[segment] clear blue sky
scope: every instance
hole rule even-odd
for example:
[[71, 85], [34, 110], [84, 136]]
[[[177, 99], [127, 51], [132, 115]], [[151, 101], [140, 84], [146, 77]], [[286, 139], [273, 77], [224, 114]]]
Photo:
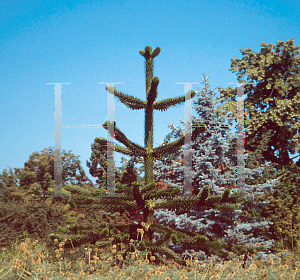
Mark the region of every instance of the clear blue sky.
[[[296, 1], [209, 1], [50, 1], [27, 1], [0, 1], [1, 18], [0, 25], [0, 55], [1, 131], [0, 170], [12, 168], [22, 168], [32, 153], [54, 145], [54, 86], [45, 83], [71, 83], [62, 87], [62, 125], [102, 125], [107, 119], [105, 85], [98, 85], [99, 82], [121, 82], [123, 85], [114, 85], [118, 90], [145, 100], [145, 79], [144, 58], [138, 52], [146, 46], [161, 47], [161, 52], [155, 60], [154, 75], [160, 78], [158, 100], [184, 95], [184, 85], [176, 85], [180, 82], [201, 82], [202, 75], [210, 76], [211, 90], [218, 86], [225, 88], [231, 83], [237, 82], [236, 74], [228, 70], [231, 66], [231, 58], [243, 58], [239, 48], [245, 49], [249, 47], [256, 52], [260, 51], [262, 42], [276, 44], [278, 40], [286, 41], [294, 37], [295, 45], [299, 45], [300, 15], [300, 3]], [[87, 175], [94, 183], [96, 179], [89, 174], [86, 162], [91, 154], [91, 145], [96, 137], [107, 137], [107, 132], [104, 128], [82, 129], [72, 129], [62, 128], [62, 149], [80, 156], [81, 164]], [[115, 120], [119, 129], [131, 140], [144, 147], [144, 110], [130, 110], [115, 97]], [[184, 120], [184, 104], [175, 108], [171, 108], [164, 112], [154, 111], [154, 147], [163, 142], [165, 136], [171, 131], [165, 121], [169, 122], [177, 127], [182, 125], [178, 119]], [[120, 166], [121, 157], [130, 158], [119, 153], [115, 153], [116, 166]], [[203, 85], [195, 85], [201, 89]], [[194, 84], [193, 89], [198, 91]]]

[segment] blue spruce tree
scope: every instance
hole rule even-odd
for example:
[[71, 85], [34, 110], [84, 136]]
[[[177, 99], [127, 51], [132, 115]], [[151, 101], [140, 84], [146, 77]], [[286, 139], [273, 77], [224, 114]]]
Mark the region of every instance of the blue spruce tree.
[[[224, 212], [214, 209], [199, 211], [192, 210], [188, 213], [177, 215], [174, 211], [156, 210], [154, 216], [154, 220], [163, 225], [169, 226], [176, 230], [184, 230], [214, 237], [222, 242], [234, 243], [239, 245], [258, 246], [264, 246], [265, 250], [270, 250], [274, 245], [273, 235], [269, 232], [261, 231], [261, 227], [269, 228], [272, 223], [265, 219], [244, 218], [245, 213], [253, 214], [262, 212], [265, 202], [255, 203], [255, 198], [273, 190], [280, 177], [271, 166], [270, 161], [259, 167], [254, 165], [261, 159], [261, 151], [265, 149], [265, 143], [271, 134], [267, 132], [266, 137], [257, 150], [250, 154], [245, 154], [244, 158], [250, 160], [244, 161], [249, 168], [244, 169], [245, 182], [244, 189], [247, 199], [235, 212]], [[212, 195], [219, 195], [223, 193], [226, 186], [236, 185], [236, 150], [237, 134], [230, 135], [225, 128], [233, 124], [235, 117], [229, 114], [221, 115], [222, 106], [217, 109], [214, 99], [213, 91], [208, 90], [210, 82], [204, 78], [205, 89], [197, 93], [197, 99], [193, 101], [199, 117], [192, 116], [192, 123], [209, 125], [208, 132], [198, 135], [196, 141], [192, 147], [193, 161], [193, 192], [197, 195], [204, 186], [208, 185]], [[172, 188], [183, 187], [184, 177], [184, 166], [177, 161], [172, 165], [162, 160], [155, 160], [153, 175], [156, 181], [161, 180]], [[176, 139], [185, 135], [181, 128], [176, 128], [172, 125], [168, 125], [173, 129], [165, 139], [164, 144], [168, 143], [172, 136]], [[186, 251], [192, 256], [190, 252], [192, 248], [185, 246], [177, 246], [170, 242], [170, 248], [184, 256]], [[179, 152], [172, 154], [169, 158], [183, 158], [183, 147]], [[203, 260], [207, 259], [207, 252], [199, 251], [198, 258]], [[257, 252], [257, 258], [266, 258], [265, 252]], [[220, 170], [219, 166], [225, 166], [228, 171]], [[221, 261], [220, 257], [212, 255], [217, 261]], [[240, 258], [235, 253], [232, 257]], [[155, 238], [161, 236], [155, 234]], [[184, 124], [186, 122], [179, 120]]]

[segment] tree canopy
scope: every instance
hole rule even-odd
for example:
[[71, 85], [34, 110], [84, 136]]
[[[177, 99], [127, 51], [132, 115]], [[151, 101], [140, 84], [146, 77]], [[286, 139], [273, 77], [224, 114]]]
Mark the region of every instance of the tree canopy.
[[[271, 131], [271, 136], [266, 150], [262, 152], [261, 164], [265, 161], [270, 161], [276, 163], [278, 170], [293, 163], [292, 159], [299, 156], [290, 158], [289, 153], [293, 155], [300, 150], [299, 122], [300, 114], [300, 70], [299, 65], [300, 61], [299, 50], [300, 46], [294, 46], [294, 40], [291, 39], [286, 42], [278, 40], [277, 45], [262, 43], [260, 52], [256, 53], [249, 48], [240, 49], [244, 58], [240, 59], [233, 58], [230, 69], [233, 73], [237, 72], [238, 83], [248, 83], [244, 85], [245, 93], [249, 96], [244, 100], [245, 108], [245, 127], [252, 126], [252, 128], [245, 136], [245, 149], [249, 151], [253, 151], [257, 149], [260, 142], [267, 131]], [[220, 112], [224, 109], [225, 113], [229, 111], [236, 115], [236, 89], [229, 87], [225, 89], [218, 87], [221, 96], [216, 100], [227, 103], [218, 108]], [[247, 74], [247, 81], [242, 78]], [[295, 164], [300, 167], [300, 160]]]
[[[5, 168], [0, 176], [1, 199], [5, 200], [13, 198], [18, 199], [29, 197], [40, 198], [52, 194], [48, 191], [54, 187], [54, 147], [50, 147], [38, 152], [33, 152], [24, 164], [24, 168], [14, 168], [14, 173], [11, 167], [9, 174]], [[63, 152], [62, 159], [62, 185], [65, 186], [69, 183], [79, 185], [86, 188], [93, 188], [93, 183], [87, 177], [80, 163], [79, 156], [75, 156], [70, 150], [67, 154], [64, 150]]]

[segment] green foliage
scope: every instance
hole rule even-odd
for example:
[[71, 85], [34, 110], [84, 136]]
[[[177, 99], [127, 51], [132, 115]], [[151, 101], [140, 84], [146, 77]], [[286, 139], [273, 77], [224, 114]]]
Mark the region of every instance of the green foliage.
[[18, 201], [0, 202], [0, 230], [1, 234], [0, 239], [0, 247], [10, 248], [12, 244], [17, 240], [22, 240], [24, 231], [32, 240], [38, 239], [50, 245], [51, 240], [47, 237], [52, 231], [57, 229], [58, 226], [62, 226], [66, 224], [65, 219], [63, 217], [64, 210], [62, 209], [63, 205], [62, 204], [52, 205], [49, 203]]
[[[13, 173], [11, 167], [9, 175], [5, 169], [0, 176], [1, 201], [19, 200], [22, 201], [28, 200], [44, 201], [48, 195], [53, 195], [54, 183], [54, 168], [55, 154], [52, 147], [50, 147], [39, 152], [32, 153], [22, 169], [18, 168], [14, 168], [15, 173]], [[89, 188], [93, 187], [92, 182], [86, 177], [85, 173], [80, 164], [80, 160], [78, 160], [78, 156], [73, 155], [70, 150], [67, 154], [64, 150], [63, 152], [62, 159], [62, 185], [65, 186], [68, 182], [75, 183], [84, 188]]]
[[285, 175], [278, 186], [276, 186], [274, 192], [270, 194], [266, 194], [262, 197], [257, 197], [257, 201], [269, 202], [261, 215], [269, 219], [275, 223], [268, 229], [275, 233], [276, 239], [276, 249], [280, 251], [283, 247], [295, 252], [299, 249], [298, 242], [300, 245], [300, 203], [300, 168], [294, 164], [292, 166], [284, 168], [278, 174], [285, 174]]
[[[78, 227], [76, 224], [66, 228], [59, 228], [57, 229], [65, 235], [53, 234], [49, 237], [53, 240], [57, 237], [58, 241], [71, 236], [74, 247], [83, 243], [89, 243], [99, 247], [106, 248], [111, 245], [121, 242], [127, 245], [127, 249], [123, 253], [125, 256], [129, 249], [129, 239], [138, 240], [138, 229], [142, 230], [144, 243], [137, 243], [137, 248], [142, 251], [146, 250], [151, 250], [154, 252], [162, 252], [182, 265], [184, 265], [183, 260], [165, 246], [173, 239], [180, 243], [189, 244], [194, 247], [224, 257], [228, 256], [220, 249], [225, 248], [239, 252], [244, 246], [233, 247], [227, 244], [222, 244], [218, 241], [213, 239], [191, 233], [184, 233], [180, 231], [172, 230], [171, 228], [151, 223], [153, 216], [153, 210], [161, 208], [166, 209], [175, 210], [178, 214], [189, 206], [188, 209], [201, 210], [209, 209], [213, 207], [224, 211], [232, 209], [229, 204], [231, 202], [244, 201], [244, 198], [239, 198], [228, 196], [230, 191], [227, 189], [222, 196], [209, 196], [209, 191], [208, 187], [204, 188], [199, 197], [187, 198], [174, 198], [168, 201], [153, 202], [154, 198], [169, 196], [173, 196], [180, 191], [171, 189], [155, 191], [152, 189], [157, 183], [153, 183], [141, 188], [139, 187], [140, 183], [137, 182], [131, 186], [123, 187], [119, 184], [115, 187], [125, 190], [125, 198], [96, 198], [91, 196], [86, 202], [79, 199], [74, 199], [77, 203], [77, 208], [80, 204], [83, 208], [87, 205], [87, 201], [94, 201], [89, 203], [90, 210], [97, 211], [97, 209], [119, 212], [131, 211], [144, 209], [142, 222], [135, 224], [116, 223], [102, 224], [96, 222], [88, 227]], [[156, 242], [151, 242], [154, 231], [166, 235]], [[79, 187], [72, 186], [74, 193], [79, 191]], [[207, 243], [203, 243], [204, 240], [209, 241], [209, 247]], [[72, 192], [71, 185], [67, 189]], [[199, 201], [204, 201], [204, 203], [199, 204]], [[158, 260], [162, 261], [159, 257]]]
[[1, 194], [0, 201], [5, 202], [13, 200], [23, 200], [24, 198], [24, 193], [22, 193], [19, 189], [18, 183], [19, 181], [21, 168], [14, 168], [14, 172], [10, 166], [9, 174], [6, 169], [3, 170], [1, 175], [0, 176], [0, 186]]
[[[232, 59], [231, 68], [229, 68], [233, 73], [237, 72], [238, 82], [245, 83], [245, 94], [249, 94], [244, 103], [245, 109], [245, 127], [252, 125], [252, 130], [245, 134], [245, 149], [251, 152], [255, 151], [259, 146], [267, 131], [271, 131], [271, 136], [267, 143], [267, 147], [262, 153], [262, 158], [267, 161], [274, 163], [280, 168], [289, 164], [293, 164], [293, 160], [289, 157], [289, 153], [293, 154], [300, 151], [299, 130], [298, 126], [300, 118], [299, 103], [300, 105], [300, 96], [299, 91], [300, 85], [299, 80], [300, 70], [299, 65], [300, 61], [299, 50], [300, 46], [294, 46], [294, 40], [291, 39], [286, 42], [278, 41], [276, 45], [262, 43], [260, 52], [255, 52], [248, 48], [246, 50], [240, 49], [243, 59]], [[223, 114], [230, 112], [236, 115], [236, 89], [229, 87], [225, 89], [218, 87], [221, 96], [216, 101], [227, 102], [218, 109], [220, 113], [225, 107]], [[247, 81], [241, 79], [247, 75]], [[300, 161], [298, 161], [298, 166], [300, 165]], [[277, 150], [278, 154], [274, 154]]]
[[[20, 241], [25, 241], [25, 235], [33, 241], [38, 239], [41, 243], [45, 243], [51, 254], [54, 259], [56, 255], [55, 250], [59, 248], [59, 243], [54, 241], [54, 239], [49, 237], [51, 233], [57, 231], [57, 228], [63, 229], [69, 227], [73, 230], [81, 230], [85, 227], [89, 228], [102, 223], [107, 224], [126, 223], [136, 221], [142, 222], [141, 215], [134, 214], [130, 215], [127, 211], [122, 214], [117, 212], [111, 213], [103, 211], [94, 211], [93, 209], [75, 208], [69, 204], [57, 201], [54, 205], [51, 197], [42, 202], [36, 201], [16, 201], [0, 202], [0, 229], [1, 233], [0, 242], [0, 247], [10, 248], [17, 240], [20, 245]], [[76, 248], [74, 253], [71, 258], [74, 261], [85, 254], [85, 244], [81, 245], [75, 242]], [[66, 248], [73, 249], [72, 243], [68, 240]]]
[[[275, 228], [287, 228], [283, 224], [289, 223], [287, 217], [292, 211], [291, 205], [296, 205], [299, 183], [293, 175], [300, 176], [296, 169], [290, 170], [290, 166], [300, 167], [300, 159], [295, 165], [292, 160], [300, 155], [290, 158], [289, 153], [293, 155], [296, 152], [300, 152], [299, 130], [298, 126], [300, 117], [299, 112], [300, 97], [299, 92], [300, 85], [299, 80], [299, 64], [300, 60], [299, 51], [300, 46], [294, 46], [294, 39], [285, 41], [278, 41], [277, 45], [261, 43], [261, 51], [255, 52], [248, 48], [244, 50], [240, 49], [243, 59], [232, 59], [230, 71], [237, 73], [238, 83], [244, 83], [245, 93], [249, 96], [244, 100], [245, 114], [245, 127], [252, 126], [251, 130], [245, 134], [245, 150], [250, 152], [250, 159], [257, 167], [267, 161], [272, 162], [273, 169], [265, 171], [276, 179], [275, 169], [278, 175], [281, 171], [292, 170], [285, 177], [284, 181], [281, 180], [280, 187], [273, 193], [256, 199], [257, 201], [268, 202], [266, 210], [262, 213], [255, 211], [243, 214], [253, 217], [265, 217], [276, 223], [269, 229], [275, 233], [276, 240], [281, 241], [281, 237], [292, 246], [292, 232], [290, 231], [284, 235]], [[216, 101], [225, 102], [218, 110], [221, 115], [230, 112], [236, 115], [236, 89], [229, 87], [225, 89], [218, 87], [221, 96]], [[247, 185], [255, 182], [248, 179]], [[242, 79], [247, 76], [247, 81]], [[263, 180], [255, 183], [262, 183]]]
[[[97, 180], [96, 178], [96, 183], [99, 187], [100, 190], [102, 190], [101, 194], [106, 194], [107, 174], [107, 141], [103, 138], [105, 137], [101, 137], [95, 139], [93, 144], [91, 145], [92, 151], [91, 158], [90, 156], [90, 161], [86, 161], [87, 166], [89, 169], [89, 173], [94, 177], [98, 178]], [[116, 167], [115, 172], [115, 183], [120, 182], [121, 176], [121, 175], [118, 169]]]
[[127, 165], [126, 169], [122, 175], [121, 180], [121, 184], [126, 184], [130, 185], [135, 181], [137, 181], [137, 173], [135, 169], [134, 170], [134, 165], [133, 161], [129, 161], [129, 163]]

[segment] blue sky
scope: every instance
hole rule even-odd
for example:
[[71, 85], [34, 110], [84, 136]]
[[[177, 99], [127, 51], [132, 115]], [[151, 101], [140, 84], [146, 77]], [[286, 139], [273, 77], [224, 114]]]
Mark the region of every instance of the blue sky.
[[[145, 100], [145, 79], [144, 58], [138, 52], [146, 46], [151, 46], [153, 50], [159, 45], [161, 51], [155, 62], [154, 75], [160, 79], [158, 90], [158, 100], [184, 95], [184, 86], [175, 83], [200, 82], [203, 75], [210, 76], [211, 85], [210, 90], [220, 86], [224, 88], [237, 81], [236, 74], [228, 70], [231, 66], [231, 58], [243, 58], [239, 49], [251, 48], [254, 52], [260, 51], [262, 42], [276, 44], [278, 40], [286, 41], [294, 37], [295, 45], [300, 45], [299, 37], [300, 23], [299, 16], [300, 4], [295, 1], [182, 1], [33, 1], [1, 1], [0, 44], [0, 53], [1, 131], [0, 170], [12, 168], [22, 168], [32, 153], [54, 145], [54, 86], [45, 83], [71, 83], [62, 87], [62, 125], [102, 125], [107, 119], [105, 85], [99, 85], [100, 82], [119, 82], [124, 84], [115, 86], [118, 90]], [[62, 150], [69, 151], [80, 156], [81, 164], [88, 177], [95, 183], [96, 178], [90, 175], [85, 162], [91, 157], [91, 145], [96, 137], [107, 137], [107, 131], [103, 128], [82, 129], [76, 128], [70, 129], [62, 128]], [[115, 120], [119, 129], [131, 140], [144, 147], [144, 110], [130, 110], [115, 97]], [[177, 126], [182, 126], [178, 118], [184, 120], [184, 104], [175, 108], [171, 108], [164, 112], [154, 111], [154, 147], [163, 142], [165, 136], [171, 131], [166, 121]], [[121, 157], [130, 158], [119, 153], [115, 153], [116, 166], [120, 166]], [[196, 87], [203, 88], [203, 84], [193, 85], [193, 90], [199, 91]], [[193, 107], [193, 115], [197, 115]]]

